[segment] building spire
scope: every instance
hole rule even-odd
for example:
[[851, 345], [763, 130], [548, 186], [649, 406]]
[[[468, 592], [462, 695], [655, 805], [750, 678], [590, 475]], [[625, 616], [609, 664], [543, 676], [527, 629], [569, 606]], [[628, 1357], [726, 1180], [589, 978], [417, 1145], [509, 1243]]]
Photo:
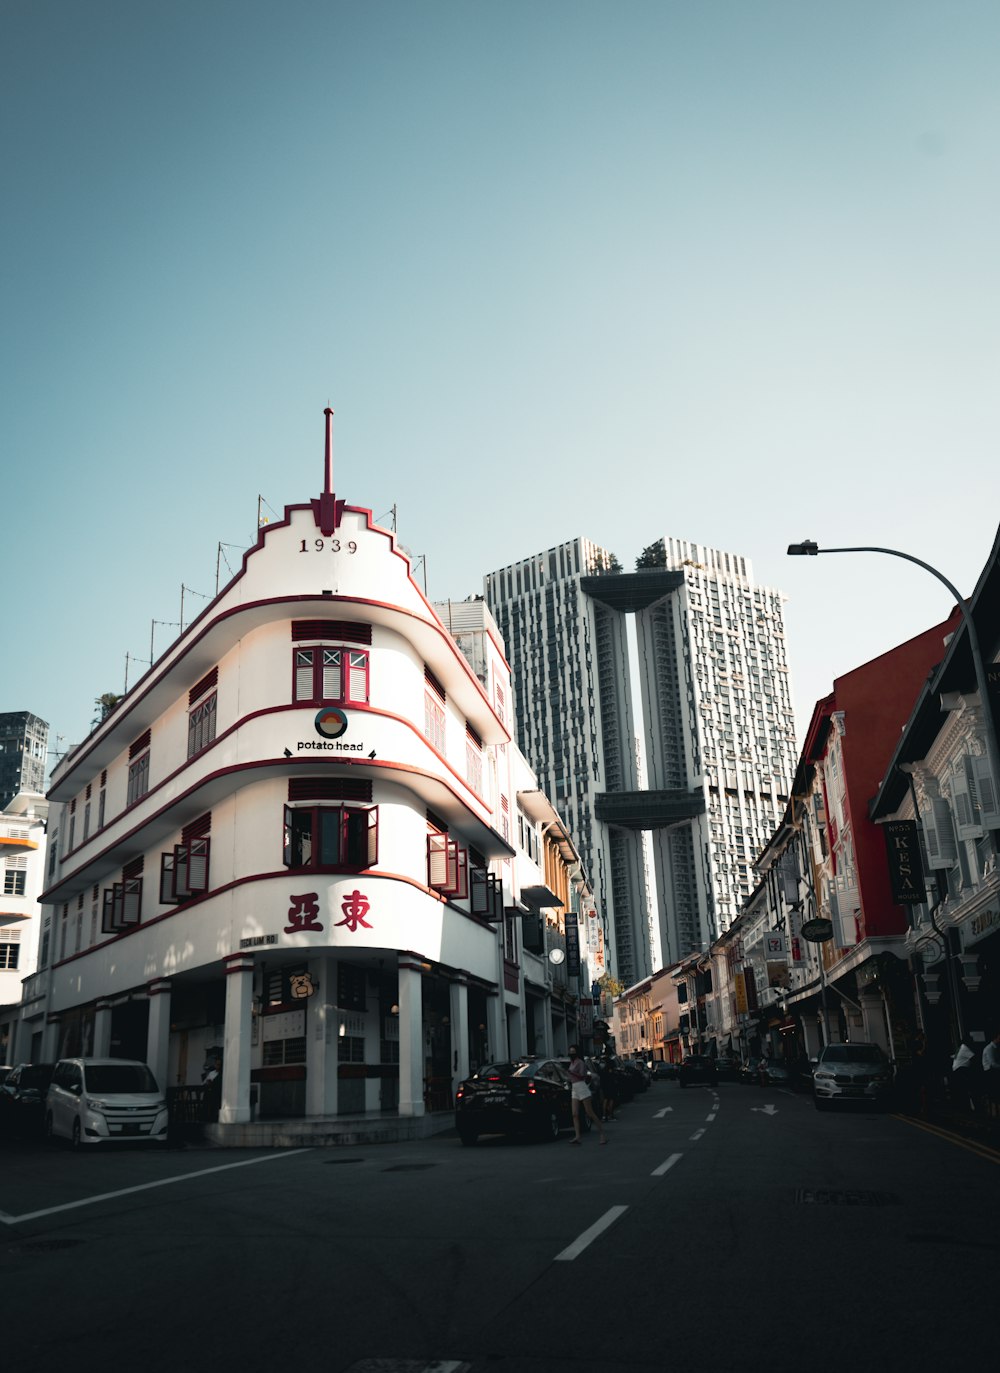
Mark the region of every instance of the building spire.
[[326, 428], [324, 486], [321, 496], [311, 502], [316, 523], [325, 537], [329, 537], [335, 532], [343, 505], [342, 501], [338, 504], [335, 498], [333, 486], [333, 409], [328, 406], [324, 412], [326, 419]]

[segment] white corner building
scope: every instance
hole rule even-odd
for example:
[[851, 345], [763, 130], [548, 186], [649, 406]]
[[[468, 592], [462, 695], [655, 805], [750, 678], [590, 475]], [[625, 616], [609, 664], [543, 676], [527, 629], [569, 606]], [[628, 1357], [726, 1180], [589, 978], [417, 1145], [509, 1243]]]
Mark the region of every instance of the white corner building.
[[[510, 699], [509, 671], [498, 634], [478, 635], [476, 672], [420, 589], [394, 534], [373, 524], [371, 512], [333, 497], [329, 411], [325, 492], [261, 529], [239, 572], [84, 742], [59, 762], [49, 792], [54, 847], [44, 904], [46, 956], [25, 987], [19, 1032], [46, 1061], [76, 1053], [143, 1058], [166, 1087], [198, 1085], [207, 1059], [222, 1056], [222, 1100], [211, 1136], [221, 1143], [267, 1143], [265, 1123], [379, 1113], [415, 1120], [451, 1112], [456, 1082], [484, 1060], [565, 1043], [576, 1031], [576, 988], [557, 985], [560, 957], [530, 956], [532, 986], [524, 987], [521, 915], [584, 888], [573, 853], [566, 852], [562, 897], [535, 864], [536, 903], [520, 901], [519, 851], [544, 838], [516, 799], [537, 785], [524, 769], [515, 775], [505, 703]], [[557, 915], [549, 939], [562, 936]]]

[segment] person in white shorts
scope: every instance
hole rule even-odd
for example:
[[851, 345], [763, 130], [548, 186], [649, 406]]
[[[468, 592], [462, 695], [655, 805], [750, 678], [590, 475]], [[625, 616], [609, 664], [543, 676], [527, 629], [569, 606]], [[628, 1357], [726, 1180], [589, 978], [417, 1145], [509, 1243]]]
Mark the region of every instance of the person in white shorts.
[[572, 1108], [575, 1136], [573, 1143], [578, 1146], [581, 1142], [581, 1107], [597, 1127], [602, 1145], [607, 1143], [607, 1137], [603, 1129], [601, 1122], [594, 1109], [590, 1088], [587, 1082], [587, 1072], [585, 1064], [579, 1055], [578, 1046], [572, 1045], [568, 1047], [570, 1060], [568, 1071], [572, 1080]]

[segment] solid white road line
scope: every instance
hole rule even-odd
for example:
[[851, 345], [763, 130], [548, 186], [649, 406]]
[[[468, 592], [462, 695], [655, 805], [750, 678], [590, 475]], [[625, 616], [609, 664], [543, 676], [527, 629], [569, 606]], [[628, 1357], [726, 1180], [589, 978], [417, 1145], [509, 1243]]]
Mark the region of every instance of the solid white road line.
[[599, 1220], [575, 1240], [572, 1244], [555, 1256], [555, 1261], [570, 1261], [575, 1259], [605, 1230], [627, 1211], [628, 1207], [624, 1205], [619, 1205], [610, 1208]]
[[282, 1150], [259, 1157], [184, 1174], [85, 1198], [76, 1201], [15, 1216], [0, 1212], [0, 1218], [6, 1225], [12, 1225], [73, 1209], [188, 1180], [238, 1168], [294, 1156], [312, 1150], [305, 1148], [292, 1150]]
[[653, 1170], [651, 1176], [662, 1176], [682, 1158], [682, 1154], [676, 1153], [668, 1157], [666, 1161]]

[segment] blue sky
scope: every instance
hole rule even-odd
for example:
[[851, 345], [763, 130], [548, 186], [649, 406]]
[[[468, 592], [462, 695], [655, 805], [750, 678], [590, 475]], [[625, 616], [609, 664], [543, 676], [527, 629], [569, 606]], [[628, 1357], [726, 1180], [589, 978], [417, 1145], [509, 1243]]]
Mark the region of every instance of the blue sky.
[[214, 588], [219, 542], [234, 566], [255, 533], [259, 495], [273, 511], [318, 493], [322, 480], [324, 405], [336, 408], [335, 489], [380, 516], [397, 506], [400, 539], [426, 562], [432, 599], [480, 592], [483, 573], [580, 533], [612, 548], [625, 566], [663, 533], [744, 553], [761, 582], [783, 588], [799, 731], [834, 678], [947, 615], [948, 594], [920, 568], [879, 556], [787, 560], [788, 541], [889, 545], [923, 558], [971, 593], [999, 521], [1000, 9], [993, 0], [792, 2], [523, 0], [283, 1], [30, 0], [0, 9], [0, 82], [4, 165], [2, 363], [7, 618], [0, 709], [37, 712], [66, 746], [85, 736], [100, 692], [122, 689], [126, 661], [168, 646], [186, 585], [186, 619]]

